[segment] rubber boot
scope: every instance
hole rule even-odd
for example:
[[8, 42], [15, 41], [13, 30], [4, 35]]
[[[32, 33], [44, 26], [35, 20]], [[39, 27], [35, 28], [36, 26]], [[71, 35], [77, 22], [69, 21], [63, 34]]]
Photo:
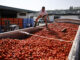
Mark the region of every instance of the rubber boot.
[[47, 23], [46, 25], [46, 29], [49, 30]]
[[36, 27], [37, 23], [36, 21], [34, 27]]

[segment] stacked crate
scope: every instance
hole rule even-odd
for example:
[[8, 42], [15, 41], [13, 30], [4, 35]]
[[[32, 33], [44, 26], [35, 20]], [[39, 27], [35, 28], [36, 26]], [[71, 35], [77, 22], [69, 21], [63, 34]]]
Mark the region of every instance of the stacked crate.
[[13, 18], [8, 18], [6, 19], [10, 21], [10, 24], [14, 24], [14, 22]]
[[25, 18], [23, 20], [23, 28], [26, 28], [27, 26], [27, 20], [29, 19]]
[[23, 28], [23, 19], [21, 18], [14, 18], [14, 24], [19, 25], [20, 28]]
[[18, 18], [18, 23], [20, 24], [18, 24], [20, 28], [23, 28], [23, 19], [22, 18]]
[[33, 27], [34, 25], [34, 19], [32, 18], [30, 18], [30, 24], [31, 22], [30, 26]]
[[23, 21], [23, 28], [33, 27], [34, 25], [34, 20], [31, 18], [24, 18]]
[[18, 25], [19, 24], [19, 20], [16, 18], [14, 18], [14, 24]]
[[10, 24], [14, 24], [19, 25], [20, 28], [24, 28], [33, 27], [34, 25], [34, 20], [31, 18], [23, 18], [25, 19], [19, 18], [0, 18], [0, 26], [5, 26], [5, 22], [6, 20], [10, 22]]
[[8, 18], [1, 18], [2, 22], [2, 26], [6, 25], [5, 24], [5, 20], [8, 20]]

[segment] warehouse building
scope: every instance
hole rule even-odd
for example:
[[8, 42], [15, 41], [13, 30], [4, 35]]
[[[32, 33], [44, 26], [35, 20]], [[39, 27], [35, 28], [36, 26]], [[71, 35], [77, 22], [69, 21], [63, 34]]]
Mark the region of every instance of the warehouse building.
[[9, 31], [10, 31], [21, 28], [33, 27], [34, 25], [34, 23], [33, 25], [34, 21], [32, 17], [34, 17], [34, 15], [36, 12], [35, 11], [23, 9], [10, 7], [0, 5], [0, 31], [4, 31], [2, 32], [6, 31], [4, 32]]
[[17, 8], [9, 7], [0, 5], [0, 18], [25, 18], [33, 16], [33, 14], [36, 12], [34, 11], [28, 10]]

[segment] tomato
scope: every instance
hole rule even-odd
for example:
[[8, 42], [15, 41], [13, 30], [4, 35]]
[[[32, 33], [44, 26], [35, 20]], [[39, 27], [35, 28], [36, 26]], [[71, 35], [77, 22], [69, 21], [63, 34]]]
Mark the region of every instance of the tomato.
[[[67, 58], [72, 45], [72, 43], [68, 43], [63, 41], [64, 42], [62, 42], [57, 39], [62, 39], [66, 41], [73, 41], [74, 38], [78, 28], [78, 25], [67, 23], [55, 23], [59, 26], [61, 26], [61, 28], [58, 28], [53, 24], [49, 24], [48, 26], [51, 31], [47, 31], [45, 26], [41, 31], [37, 32], [32, 36], [28, 38], [22, 40], [16, 39], [8, 39], [10, 38], [2, 39], [0, 41], [0, 59], [4, 59], [8, 60], [12, 59], [17, 60], [31, 60], [29, 59], [36, 60], [66, 60], [66, 58]], [[61, 32], [62, 31], [60, 30], [64, 28], [67, 28], [67, 31], [65, 33]], [[49, 38], [55, 38], [53, 39], [48, 39], [40, 37], [39, 36], [42, 36]], [[36, 35], [40, 35], [38, 36], [34, 36]]]

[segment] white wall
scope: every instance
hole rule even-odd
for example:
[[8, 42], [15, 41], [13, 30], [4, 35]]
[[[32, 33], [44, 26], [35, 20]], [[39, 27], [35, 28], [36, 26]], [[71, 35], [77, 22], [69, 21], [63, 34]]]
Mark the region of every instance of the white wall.
[[18, 12], [17, 14], [17, 18], [27, 18], [28, 17], [28, 13], [26, 13], [26, 16], [20, 16]]
[[36, 21], [36, 18], [38, 17], [33, 17], [34, 21]]
[[54, 15], [50, 15], [49, 17], [50, 21], [54, 21]]
[[60, 16], [60, 19], [79, 19], [79, 16], [67, 15], [69, 16]]
[[18, 12], [17, 14], [17, 18], [31, 18], [29, 17], [34, 16], [34, 13], [26, 13], [26, 16], [20, 16]]
[[28, 15], [29, 19], [32, 15], [34, 18], [35, 13], [29, 13]]

